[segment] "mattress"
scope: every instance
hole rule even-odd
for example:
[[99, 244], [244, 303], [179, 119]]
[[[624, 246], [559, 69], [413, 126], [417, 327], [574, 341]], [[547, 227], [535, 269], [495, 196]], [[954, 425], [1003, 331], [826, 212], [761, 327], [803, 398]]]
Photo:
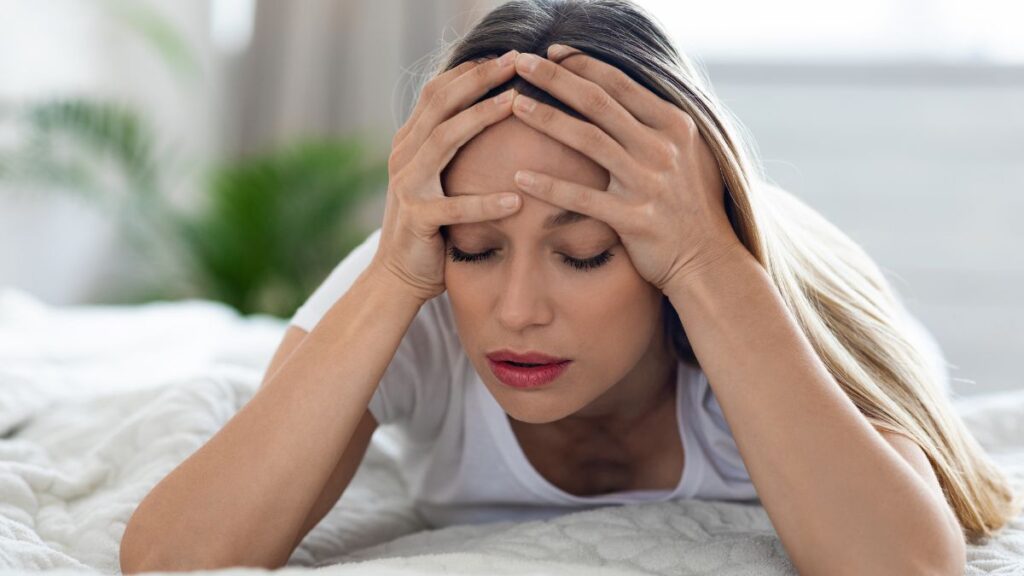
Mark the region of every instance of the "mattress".
[[[254, 394], [286, 326], [285, 320], [261, 315], [242, 317], [223, 304], [199, 299], [138, 305], [53, 307], [18, 289], [0, 290], [0, 569], [13, 575], [44, 570], [72, 574], [119, 573], [119, 544], [128, 518], [151, 488], [223, 426]], [[325, 571], [346, 574], [675, 574], [779, 575], [796, 573], [762, 506], [734, 502], [690, 500], [598, 508], [540, 521], [507, 522], [429, 529], [416, 514], [396, 464], [403, 437], [393, 426], [381, 426], [375, 433], [362, 464], [339, 502], [302, 542], [281, 572]], [[1023, 389], [954, 399], [954, 405], [977, 439], [1020, 490], [1024, 490], [1024, 393]], [[1018, 517], [992, 540], [968, 548], [967, 574], [1024, 574], [1024, 517]], [[207, 571], [219, 573], [247, 573], [263, 570], [242, 567]]]

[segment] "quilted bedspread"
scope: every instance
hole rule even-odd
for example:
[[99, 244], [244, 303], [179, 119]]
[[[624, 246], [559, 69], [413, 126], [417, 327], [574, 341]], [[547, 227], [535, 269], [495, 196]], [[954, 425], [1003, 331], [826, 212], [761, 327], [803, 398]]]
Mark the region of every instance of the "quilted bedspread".
[[[52, 307], [17, 289], [0, 289], [0, 569], [13, 574], [43, 570], [73, 573], [119, 573], [119, 543], [129, 516], [152, 487], [221, 428], [254, 394], [287, 323], [268, 316], [241, 317], [226, 306], [205, 300], [148, 303], [144, 305]], [[796, 574], [762, 506], [748, 504], [692, 500], [599, 508], [543, 520], [428, 529], [415, 514], [395, 464], [402, 436], [384, 425], [375, 434], [362, 465], [338, 504], [306, 537], [281, 572], [328, 571], [341, 574], [674, 574], [765, 575]], [[1018, 489], [1024, 490], [1024, 388], [1003, 393], [955, 398], [956, 409], [994, 460], [1006, 471]], [[967, 574], [1024, 574], [1024, 515], [990, 541], [968, 549]], [[257, 568], [232, 568], [207, 572], [248, 574]]]

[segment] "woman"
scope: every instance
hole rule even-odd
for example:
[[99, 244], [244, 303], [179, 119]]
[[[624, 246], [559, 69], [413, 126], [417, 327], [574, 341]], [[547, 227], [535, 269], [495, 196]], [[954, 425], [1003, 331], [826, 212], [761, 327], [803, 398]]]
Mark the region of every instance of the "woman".
[[800, 573], [961, 573], [966, 543], [989, 535], [1015, 515], [1020, 503], [955, 414], [946, 395], [941, 358], [865, 252], [799, 200], [766, 182], [754, 157], [703, 79], [648, 15], [626, 0], [510, 1], [489, 13], [453, 46], [394, 139], [383, 225], [335, 269], [295, 316], [258, 392], [212, 439], [160, 483], [139, 506], [122, 540], [122, 570], [191, 569], [236, 565], [283, 566], [303, 537], [336, 503], [358, 466], [376, 426], [397, 423], [412, 442], [402, 462], [420, 513], [432, 525], [544, 517], [586, 507], [684, 497], [761, 501]]

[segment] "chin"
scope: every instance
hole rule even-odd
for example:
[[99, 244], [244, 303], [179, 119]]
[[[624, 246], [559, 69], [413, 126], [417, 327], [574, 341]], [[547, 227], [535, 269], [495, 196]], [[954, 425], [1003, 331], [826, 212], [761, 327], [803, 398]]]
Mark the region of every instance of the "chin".
[[528, 413], [525, 415], [514, 414], [510, 412], [506, 411], [506, 414], [512, 419], [520, 423], [536, 425], [547, 424], [560, 420], [563, 417], [554, 417], [554, 418], [546, 416], [542, 417]]
[[512, 398], [512, 402], [503, 402], [498, 396], [494, 396], [501, 407], [509, 417], [519, 422], [529, 424], [545, 424], [561, 420], [573, 413], [571, 407], [561, 407], [552, 405], [550, 396], [534, 394], [512, 390], [503, 395], [507, 398]]

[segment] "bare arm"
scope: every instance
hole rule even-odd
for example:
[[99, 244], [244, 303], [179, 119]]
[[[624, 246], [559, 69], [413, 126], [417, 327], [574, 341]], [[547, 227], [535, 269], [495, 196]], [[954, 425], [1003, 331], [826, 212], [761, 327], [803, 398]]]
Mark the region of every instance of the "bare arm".
[[346, 451], [353, 440], [368, 435], [367, 407], [401, 341], [423, 303], [444, 292], [444, 240], [439, 226], [504, 218], [519, 208], [518, 194], [510, 207], [499, 201], [508, 194], [444, 196], [439, 174], [459, 148], [488, 126], [510, 116], [512, 90], [477, 102], [488, 90], [514, 77], [514, 50], [487, 62], [467, 61], [435, 77], [425, 87], [409, 121], [395, 135], [388, 164], [389, 183], [379, 246], [372, 262], [247, 404], [213, 437], [158, 484], [137, 508], [126, 528], [121, 545], [121, 572], [209, 569], [242, 565], [272, 569], [284, 565], [307, 528], [326, 512], [331, 497], [342, 490], [356, 464]]
[[[368, 408], [359, 423], [353, 436], [341, 457], [337, 462], [335, 468], [298, 533], [292, 547], [293, 553], [307, 534], [318, 524], [337, 503], [354, 476], [364, 457], [378, 423]], [[286, 330], [285, 334], [268, 367], [263, 384], [264, 385], [308, 334], [305, 330], [292, 324]]]
[[828, 372], [790, 314], [763, 267], [742, 246], [666, 291], [683, 323], [725, 415], [761, 500], [800, 574], [961, 574], [966, 561], [964, 539], [956, 517], [948, 506], [919, 446], [899, 435], [881, 435], [857, 409]]
[[324, 489], [341, 492], [355, 468], [338, 470], [339, 459], [359, 430], [364, 436], [368, 427], [365, 417], [370, 399], [423, 301], [370, 266], [312, 330], [270, 375], [255, 395], [213, 437], [154, 487], [133, 513], [121, 541], [121, 572], [211, 569], [233, 566], [251, 566], [272, 569], [283, 566], [304, 534], [328, 509]]

